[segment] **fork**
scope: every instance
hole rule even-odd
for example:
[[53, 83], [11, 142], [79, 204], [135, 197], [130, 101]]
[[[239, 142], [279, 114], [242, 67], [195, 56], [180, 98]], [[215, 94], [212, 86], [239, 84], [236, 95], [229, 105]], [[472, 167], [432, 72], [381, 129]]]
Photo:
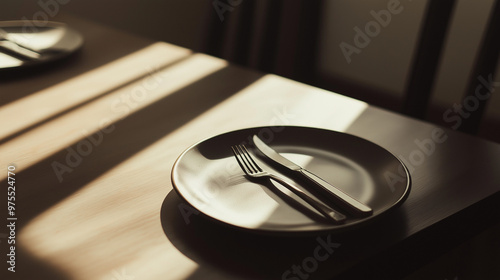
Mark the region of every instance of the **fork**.
[[314, 198], [276, 174], [270, 173], [262, 169], [255, 161], [244, 145], [238, 145], [234, 146], [230, 146], [237, 161], [241, 168], [248, 177], [255, 179], [267, 179], [276, 181], [288, 189], [322, 214], [326, 218], [332, 222], [338, 224], [345, 222], [346, 216]]

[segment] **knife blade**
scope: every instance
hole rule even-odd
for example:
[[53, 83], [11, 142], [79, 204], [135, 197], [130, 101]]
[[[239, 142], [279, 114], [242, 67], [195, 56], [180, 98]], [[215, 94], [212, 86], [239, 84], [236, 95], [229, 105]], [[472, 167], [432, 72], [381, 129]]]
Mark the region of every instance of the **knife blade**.
[[258, 150], [260, 151], [271, 160], [302, 178], [312, 183], [322, 192], [332, 198], [333, 201], [340, 207], [352, 214], [358, 216], [367, 216], [372, 214], [373, 210], [368, 206], [360, 202], [338, 188], [332, 185], [313, 173], [289, 160], [264, 143], [257, 135], [253, 135], [253, 141]]

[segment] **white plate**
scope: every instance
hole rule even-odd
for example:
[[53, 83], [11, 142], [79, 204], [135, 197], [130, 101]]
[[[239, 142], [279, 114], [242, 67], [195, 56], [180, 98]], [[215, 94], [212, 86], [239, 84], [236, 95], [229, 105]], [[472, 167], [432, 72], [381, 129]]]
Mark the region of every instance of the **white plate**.
[[[383, 148], [364, 139], [348, 134], [327, 130], [305, 127], [285, 126], [283, 127], [258, 127], [229, 132], [202, 141], [192, 146], [180, 155], [172, 168], [172, 182], [177, 193], [196, 209], [215, 220], [243, 229], [272, 232], [292, 232], [334, 230], [346, 229], [369, 221], [402, 203], [410, 192], [410, 177], [407, 169], [399, 159]], [[277, 183], [272, 185], [256, 183], [248, 180], [244, 175], [232, 153], [230, 146], [243, 143], [252, 148], [251, 138], [255, 133], [276, 150], [295, 162], [346, 192], [373, 209], [373, 215], [365, 218], [348, 218], [345, 224], [334, 225], [304, 211], [292, 203], [275, 188], [285, 189]], [[263, 157], [258, 157], [260, 164], [268, 170], [279, 172]]]

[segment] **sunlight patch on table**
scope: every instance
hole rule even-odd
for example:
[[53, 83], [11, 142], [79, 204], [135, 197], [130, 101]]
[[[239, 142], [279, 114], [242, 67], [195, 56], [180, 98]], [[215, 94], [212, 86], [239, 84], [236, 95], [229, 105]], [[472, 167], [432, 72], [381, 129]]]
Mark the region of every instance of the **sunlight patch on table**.
[[[166, 275], [179, 279], [186, 278], [198, 268], [197, 264], [179, 251], [166, 237], [161, 225], [160, 210], [166, 196], [172, 189], [168, 172], [177, 156], [185, 147], [180, 137], [165, 137], [142, 150], [109, 170], [34, 218], [19, 232], [19, 241], [26, 251], [72, 276], [72, 279], [98, 279], [109, 280], [114, 275], [128, 275], [140, 279], [159, 279]], [[171, 215], [181, 215], [177, 212]], [[115, 268], [109, 272], [109, 267]]]
[[[19, 233], [20, 242], [27, 251], [67, 272], [76, 279], [104, 279], [110, 272], [108, 267], [115, 267], [119, 272], [122, 267], [137, 279], [153, 279], [177, 265], [182, 266], [182, 273], [195, 271], [199, 266], [168, 242], [159, 222], [159, 210], [166, 196], [172, 189], [169, 172], [176, 158], [189, 146], [202, 139], [219, 133], [248, 126], [271, 125], [311, 125], [319, 122], [319, 127], [339, 130], [346, 129], [366, 107], [365, 103], [268, 74], [261, 79], [129, 157], [36, 217]], [[60, 144], [49, 148], [35, 157], [36, 151], [27, 154], [22, 164], [30, 165], [76, 141], [72, 137], [88, 123], [93, 125], [88, 128], [96, 130], [96, 122], [104, 117], [114, 116], [113, 122], [124, 117], [110, 112], [110, 105], [114, 98], [126, 92], [126, 87], [120, 91], [85, 106], [59, 120], [55, 120], [15, 140], [18, 146], [24, 139], [27, 150], [38, 139], [44, 139], [37, 148], [46, 147], [53, 140], [42, 137], [46, 133], [55, 133], [63, 127], [69, 127], [74, 122], [78, 122], [79, 130], [68, 130], [58, 134]], [[201, 55], [194, 56], [173, 67], [165, 70], [169, 76], [158, 95], [134, 110], [138, 110], [208, 74], [228, 66], [223, 61]], [[154, 259], [144, 255], [144, 251], [156, 254]], [[162, 263], [177, 258], [178, 264]], [[270, 213], [273, 209], [264, 209], [263, 217]], [[258, 116], [254, 118], [247, 116], [253, 116], [258, 111]], [[264, 221], [253, 221], [256, 225]], [[123, 244], [129, 244], [124, 251]], [[190, 277], [183, 274], [179, 278]], [[66, 119], [67, 124], [59, 123]], [[148, 267], [156, 269], [149, 272]]]
[[[99, 131], [106, 130], [116, 122], [126, 118], [130, 115], [207, 76], [227, 66], [227, 61], [201, 54], [194, 54], [185, 60], [165, 69], [156, 72], [156, 82], [154, 87], [145, 86], [142, 80], [126, 86], [69, 113], [23, 134], [0, 146], [1, 163], [4, 167], [13, 162], [23, 170], [38, 162]], [[145, 88], [145, 97], [131, 104], [121, 100], [125, 97], [134, 94], [134, 90]], [[127, 110], [118, 110], [116, 104], [124, 104]], [[6, 174], [2, 174], [0, 178], [5, 178]]]
[[344, 132], [368, 107], [367, 103], [351, 98], [307, 85], [274, 75], [268, 74], [238, 92], [187, 123], [179, 129], [185, 133], [195, 132], [192, 139], [201, 139], [228, 131], [257, 126], [279, 126], [286, 125], [315, 127]]
[[[165, 43], [156, 43], [95, 69], [35, 93], [0, 107], [0, 119], [9, 120], [5, 125], [0, 126], [0, 139], [7, 137], [28, 127], [53, 116], [81, 103], [91, 99], [145, 75], [149, 75], [160, 69], [166, 65], [184, 57], [191, 55], [193, 51]], [[20, 116], [14, 118], [11, 116]]]

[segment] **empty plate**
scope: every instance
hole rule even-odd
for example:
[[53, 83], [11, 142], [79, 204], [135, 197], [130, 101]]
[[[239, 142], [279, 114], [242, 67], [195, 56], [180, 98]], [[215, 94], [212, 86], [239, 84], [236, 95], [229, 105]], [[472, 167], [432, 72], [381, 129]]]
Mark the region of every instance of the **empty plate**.
[[[251, 230], [274, 232], [331, 231], [348, 229], [370, 221], [402, 203], [410, 192], [410, 178], [407, 168], [398, 158], [383, 148], [367, 140], [348, 134], [327, 130], [307, 127], [285, 126], [283, 127], [257, 127], [228, 132], [202, 141], [190, 147], [179, 156], [172, 169], [172, 182], [176, 192], [192, 206], [209, 217], [234, 227]], [[243, 143], [251, 148], [254, 133], [259, 136], [278, 152], [332, 184], [373, 209], [373, 215], [363, 218], [349, 217], [344, 224], [334, 225], [303, 209], [303, 205], [295, 203], [275, 189], [285, 189], [277, 183], [263, 184], [248, 180], [239, 166], [231, 151], [230, 146]], [[262, 156], [258, 157], [259, 163], [264, 169], [279, 173], [274, 164]], [[304, 183], [289, 179], [299, 185]], [[254, 150], [254, 155], [260, 155]], [[319, 199], [326, 199], [317, 195]]]

